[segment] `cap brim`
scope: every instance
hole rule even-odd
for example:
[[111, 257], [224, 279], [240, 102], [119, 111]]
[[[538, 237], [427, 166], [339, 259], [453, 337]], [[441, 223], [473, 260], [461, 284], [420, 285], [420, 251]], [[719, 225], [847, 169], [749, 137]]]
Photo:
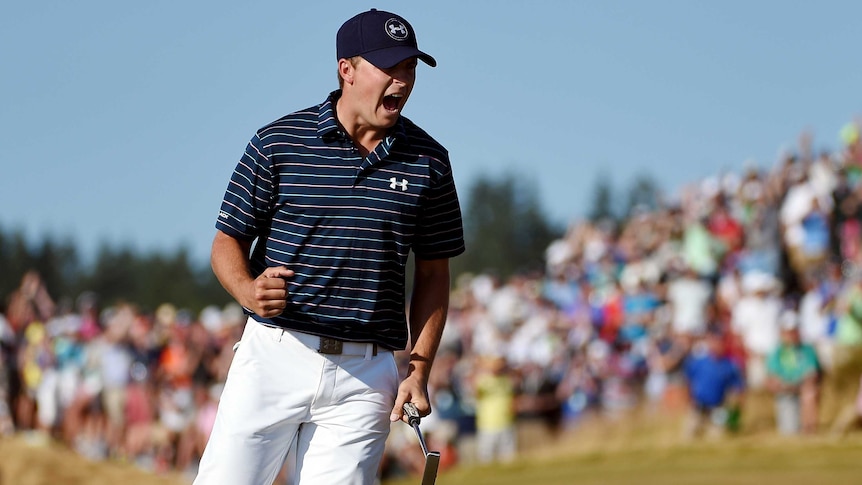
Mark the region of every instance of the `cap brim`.
[[389, 69], [407, 59], [415, 57], [421, 60], [431, 67], [436, 67], [437, 63], [433, 57], [411, 46], [405, 46], [401, 47], [393, 47], [367, 52], [360, 55], [372, 64], [381, 69]]

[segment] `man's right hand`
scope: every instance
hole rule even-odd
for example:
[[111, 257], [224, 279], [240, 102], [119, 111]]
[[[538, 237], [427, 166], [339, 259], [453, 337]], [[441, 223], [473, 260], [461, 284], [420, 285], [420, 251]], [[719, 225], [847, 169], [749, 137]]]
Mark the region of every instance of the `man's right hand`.
[[213, 243], [211, 257], [212, 268], [220, 283], [241, 305], [261, 317], [270, 318], [281, 314], [286, 307], [288, 292], [286, 278], [294, 277], [294, 272], [284, 266], [267, 267], [260, 275], [253, 279], [249, 267], [248, 256], [253, 240], [236, 238], [221, 231], [217, 231]]
[[274, 317], [281, 314], [286, 307], [288, 294], [287, 287], [288, 283], [286, 279], [294, 275], [293, 271], [283, 266], [269, 267], [255, 279], [252, 283], [253, 288], [251, 301], [249, 301], [247, 307], [259, 316], [266, 318]]

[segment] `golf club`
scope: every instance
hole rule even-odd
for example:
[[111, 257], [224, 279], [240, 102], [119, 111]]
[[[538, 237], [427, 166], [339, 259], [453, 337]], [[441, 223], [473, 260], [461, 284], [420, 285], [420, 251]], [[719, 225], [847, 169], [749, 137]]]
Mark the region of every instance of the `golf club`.
[[425, 466], [422, 481], [422, 485], [435, 485], [440, 458], [440, 451], [429, 451], [423, 436], [419, 427], [420, 421], [420, 416], [418, 411], [414, 404], [408, 402], [403, 404], [403, 409], [408, 418], [408, 422], [413, 428], [417, 436], [425, 458]]

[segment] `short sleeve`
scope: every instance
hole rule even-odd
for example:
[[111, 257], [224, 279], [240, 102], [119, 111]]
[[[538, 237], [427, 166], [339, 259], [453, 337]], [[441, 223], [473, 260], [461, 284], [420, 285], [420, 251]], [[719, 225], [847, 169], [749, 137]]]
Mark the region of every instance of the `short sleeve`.
[[253, 239], [262, 233], [263, 229], [268, 227], [268, 219], [271, 212], [274, 187], [271, 162], [260, 137], [257, 133], [248, 144], [231, 177], [221, 205], [216, 224], [216, 228], [231, 236], [243, 239]]
[[419, 259], [437, 259], [450, 258], [462, 253], [465, 249], [461, 211], [457, 193], [452, 172], [448, 162], [439, 161], [431, 166], [431, 184], [424, 200], [417, 229], [417, 239], [412, 248]]

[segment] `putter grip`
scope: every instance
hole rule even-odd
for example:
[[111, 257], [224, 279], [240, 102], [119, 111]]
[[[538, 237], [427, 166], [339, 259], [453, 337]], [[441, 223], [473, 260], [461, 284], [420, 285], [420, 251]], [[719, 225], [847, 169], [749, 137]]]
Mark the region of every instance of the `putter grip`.
[[408, 418], [408, 422], [412, 427], [414, 424], [418, 425], [420, 421], [420, 415], [417, 409], [414, 404], [410, 402], [406, 402], [403, 406], [403, 409]]

